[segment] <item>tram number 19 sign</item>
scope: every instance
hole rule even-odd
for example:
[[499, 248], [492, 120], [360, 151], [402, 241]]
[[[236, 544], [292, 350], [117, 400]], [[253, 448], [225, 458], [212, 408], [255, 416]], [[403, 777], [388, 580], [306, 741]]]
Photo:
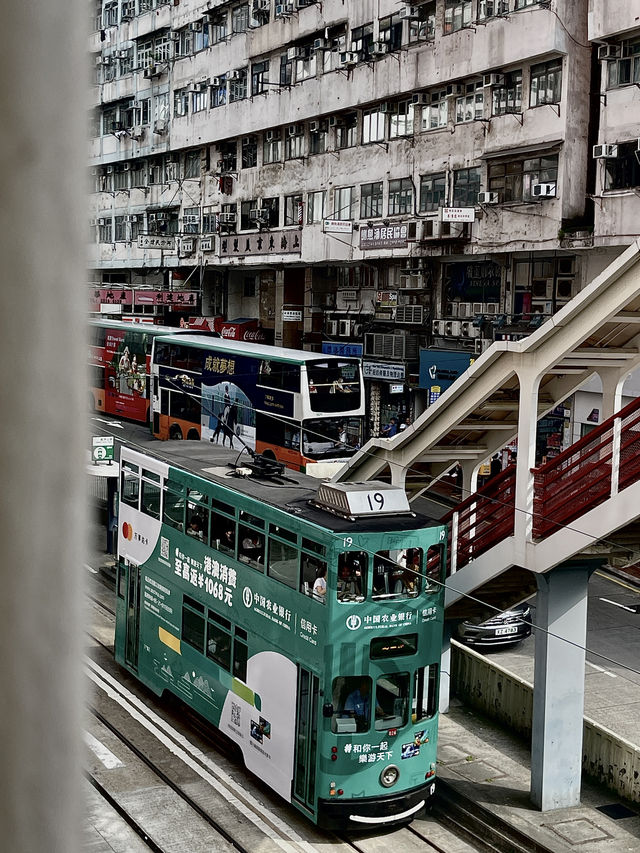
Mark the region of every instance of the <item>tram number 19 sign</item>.
[[115, 440], [113, 436], [100, 436], [92, 438], [93, 448], [93, 462], [102, 462], [107, 461], [111, 462], [114, 458], [114, 446]]

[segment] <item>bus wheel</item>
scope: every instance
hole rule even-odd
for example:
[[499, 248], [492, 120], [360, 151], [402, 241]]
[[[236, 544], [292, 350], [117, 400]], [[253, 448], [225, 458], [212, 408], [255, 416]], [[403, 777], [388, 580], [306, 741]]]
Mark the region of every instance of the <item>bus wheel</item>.
[[182, 440], [183, 438], [182, 432], [180, 428], [176, 423], [170, 427], [169, 434], [169, 438], [172, 440]]
[[197, 441], [200, 440], [200, 436], [196, 429], [192, 429], [188, 431], [187, 440], [193, 441]]

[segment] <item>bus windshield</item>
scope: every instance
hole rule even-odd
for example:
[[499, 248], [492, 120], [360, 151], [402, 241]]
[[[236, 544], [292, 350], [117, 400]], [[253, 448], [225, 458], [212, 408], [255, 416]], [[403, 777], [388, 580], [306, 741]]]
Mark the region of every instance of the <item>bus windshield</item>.
[[335, 359], [314, 362], [310, 362], [307, 367], [310, 406], [313, 411], [320, 412], [337, 412], [357, 409], [360, 405], [360, 388], [358, 362]]
[[304, 421], [302, 433], [303, 445], [302, 450], [304, 455], [311, 459], [326, 459], [343, 458], [354, 454], [361, 444], [362, 419], [358, 418], [347, 418], [340, 420], [333, 418], [315, 418]]

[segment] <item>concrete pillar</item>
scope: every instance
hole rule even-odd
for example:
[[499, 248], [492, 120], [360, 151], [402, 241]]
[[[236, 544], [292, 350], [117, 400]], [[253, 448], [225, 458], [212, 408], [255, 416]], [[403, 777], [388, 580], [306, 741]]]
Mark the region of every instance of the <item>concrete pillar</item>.
[[594, 565], [570, 562], [537, 577], [534, 683], [531, 758], [531, 801], [543, 811], [574, 806], [580, 803], [584, 701], [585, 654], [588, 580]]
[[275, 272], [275, 321], [274, 342], [276, 346], [283, 346], [284, 330], [283, 317], [282, 313], [284, 304], [284, 270], [278, 268]]
[[518, 448], [516, 470], [515, 506], [516, 507], [514, 529], [516, 548], [516, 561], [525, 564], [525, 555], [526, 543], [530, 540], [533, 521], [533, 477], [530, 471], [535, 464], [538, 400], [540, 376], [532, 371], [521, 370], [518, 375], [520, 383], [520, 391], [518, 417]]
[[0, 696], [0, 836], [13, 853], [74, 853], [81, 848], [83, 691], [82, 662], [82, 576], [87, 525], [84, 471], [86, 447], [86, 249], [88, 237], [86, 188], [88, 59], [87, 54], [87, 5], [76, 0], [5, 0], [0, 38], [0, 97], [3, 119], [0, 131], [2, 285], [0, 293], [2, 420], [0, 430], [0, 468], [3, 478], [0, 524], [1, 559], [0, 658], [3, 686]]
[[622, 408], [622, 391], [624, 383], [630, 372], [626, 369], [622, 370], [611, 368], [601, 368], [597, 371], [601, 380], [602, 386], [602, 403], [600, 415], [600, 423], [608, 419]]

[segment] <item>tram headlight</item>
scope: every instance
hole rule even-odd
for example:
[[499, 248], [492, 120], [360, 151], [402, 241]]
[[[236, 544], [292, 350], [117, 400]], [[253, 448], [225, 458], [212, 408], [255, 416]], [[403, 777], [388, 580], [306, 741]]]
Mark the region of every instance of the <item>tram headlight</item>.
[[400, 773], [398, 767], [394, 765], [389, 765], [380, 773], [380, 782], [383, 787], [389, 788], [396, 784], [399, 778]]

